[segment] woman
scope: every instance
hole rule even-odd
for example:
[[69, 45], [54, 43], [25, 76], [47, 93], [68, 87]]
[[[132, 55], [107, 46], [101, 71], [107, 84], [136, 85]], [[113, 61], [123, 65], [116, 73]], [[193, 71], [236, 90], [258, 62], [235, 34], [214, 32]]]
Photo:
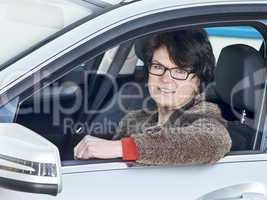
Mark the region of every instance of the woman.
[[151, 114], [143, 110], [133, 111], [127, 114], [121, 121], [114, 140], [110, 141], [94, 137], [88, 135], [75, 147], [74, 152], [75, 157], [79, 159], [99, 158], [104, 159], [121, 157], [125, 160], [135, 161], [142, 164], [155, 165], [190, 164], [195, 164], [214, 163], [230, 151], [231, 145], [231, 140], [220, 112], [219, 108], [214, 104], [206, 102], [201, 94], [203, 87], [213, 80], [214, 62], [214, 57], [210, 43], [204, 30], [182, 30], [180, 31], [160, 34], [153, 37], [147, 43], [145, 50], [145, 62], [148, 66], [148, 86], [150, 95], [157, 105], [157, 111]]

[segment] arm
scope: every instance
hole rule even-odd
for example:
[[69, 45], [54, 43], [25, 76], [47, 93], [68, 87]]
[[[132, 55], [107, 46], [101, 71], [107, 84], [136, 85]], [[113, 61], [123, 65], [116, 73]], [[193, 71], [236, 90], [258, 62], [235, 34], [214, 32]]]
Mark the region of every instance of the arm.
[[[125, 160], [134, 160], [139, 163], [151, 165], [193, 164], [213, 163], [223, 157], [226, 153], [230, 151], [231, 145], [231, 139], [225, 127], [216, 116], [204, 116], [206, 117], [199, 118], [192, 122], [190, 126], [182, 127], [178, 125], [174, 125], [170, 127], [158, 129], [158, 127], [150, 132], [153, 133], [135, 134], [129, 134], [134, 132], [133, 130], [129, 130], [124, 119], [120, 125], [118, 135], [114, 139], [117, 141], [100, 141], [104, 139], [95, 140], [95, 139], [89, 137], [81, 143], [86, 145], [79, 145], [76, 149], [76, 157], [85, 159], [94, 158], [102, 158], [121, 157]], [[110, 148], [119, 150], [114, 153], [116, 154], [111, 154]]]
[[210, 117], [198, 119], [188, 126], [184, 127], [170, 127], [158, 130], [157, 132], [135, 135], [130, 136], [135, 142], [137, 149], [137, 162], [144, 164], [166, 165], [177, 164], [195, 164], [214, 163], [230, 151], [231, 145], [231, 140], [227, 130], [218, 120]]
[[[135, 143], [130, 139], [127, 140], [127, 138], [120, 140], [123, 137], [129, 137], [129, 133], [133, 131], [128, 129], [129, 127], [127, 121], [129, 121], [128, 118], [135, 119], [139, 115], [139, 111], [135, 111], [128, 114], [122, 119], [117, 129], [116, 134], [111, 141], [109, 140], [99, 138], [87, 135], [80, 141], [74, 149], [74, 157], [77, 159], [86, 159], [99, 158], [104, 159], [121, 158], [121, 157], [125, 160], [136, 160], [136, 147]], [[132, 127], [136, 127], [134, 124]], [[135, 120], [132, 122], [136, 122]]]

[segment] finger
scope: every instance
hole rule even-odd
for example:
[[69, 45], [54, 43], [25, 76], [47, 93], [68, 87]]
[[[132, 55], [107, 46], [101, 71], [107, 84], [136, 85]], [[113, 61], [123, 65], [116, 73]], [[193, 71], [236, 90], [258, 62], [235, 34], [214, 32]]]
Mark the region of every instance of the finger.
[[79, 146], [74, 152], [74, 155], [78, 158], [80, 158], [83, 152], [87, 147], [87, 144], [84, 142], [82, 142]]
[[87, 136], [85, 136], [74, 149], [74, 154], [77, 154], [75, 155], [80, 154], [78, 153], [82, 151], [82, 148], [83, 150], [85, 145], [86, 147], [87, 140]]
[[88, 147], [86, 144], [85, 144], [81, 145], [81, 146], [77, 152], [76, 155], [78, 158], [82, 158], [82, 156]]
[[77, 145], [74, 149], [74, 156], [77, 157], [78, 157], [78, 155], [81, 150], [81, 144]]
[[90, 147], [89, 146], [82, 152], [81, 157], [83, 159], [89, 159], [93, 157], [93, 155], [91, 153]]
[[83, 142], [84, 138], [75, 146], [74, 151], [75, 152], [77, 152], [80, 148], [80, 147]]
[[79, 150], [75, 155], [77, 158], [82, 159], [84, 157], [85, 153], [84, 153], [87, 149], [86, 145], [85, 147]]
[[100, 138], [89, 135], [85, 136], [87, 137], [87, 140], [94, 141], [98, 141], [103, 139], [100, 139]]

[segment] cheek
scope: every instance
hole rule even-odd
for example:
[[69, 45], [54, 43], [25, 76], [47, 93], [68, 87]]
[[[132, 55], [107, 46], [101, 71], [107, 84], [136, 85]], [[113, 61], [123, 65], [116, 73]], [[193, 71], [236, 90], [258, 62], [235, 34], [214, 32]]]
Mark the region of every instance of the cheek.
[[185, 82], [179, 83], [177, 89], [178, 87], [177, 94], [176, 96], [181, 97], [187, 98], [191, 97], [194, 93], [194, 92], [198, 91], [198, 84], [195, 83], [191, 81], [187, 81]]
[[197, 81], [193, 80], [189, 80], [187, 81], [186, 81], [180, 84], [180, 88], [184, 88], [182, 89], [186, 91], [184, 92], [189, 92], [198, 91], [199, 85]]
[[151, 95], [154, 95], [152, 94], [156, 92], [156, 90], [158, 81], [158, 77], [154, 76], [149, 76], [148, 79], [148, 88]]

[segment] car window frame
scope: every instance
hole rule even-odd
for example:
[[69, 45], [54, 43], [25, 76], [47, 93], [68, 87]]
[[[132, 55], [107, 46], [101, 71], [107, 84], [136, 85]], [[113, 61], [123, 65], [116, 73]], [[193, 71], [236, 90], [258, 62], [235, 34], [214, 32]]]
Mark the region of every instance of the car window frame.
[[[80, 46], [49, 64], [40, 71], [50, 70], [52, 68], [58, 65], [62, 65], [61, 66], [58, 71], [54, 72], [51, 77], [40, 77], [39, 83], [44, 82], [50, 84], [60, 78], [71, 70], [73, 70], [73, 66], [78, 66], [74, 63], [81, 63], [85, 59], [89, 57], [92, 59], [107, 49], [109, 49], [115, 45], [120, 44], [121, 42], [143, 36], [146, 34], [156, 32], [177, 29], [177, 27], [182, 28], [189, 28], [193, 26], [196, 27], [201, 27], [205, 25], [205, 27], [212, 26], [223, 26], [227, 25], [231, 26], [236, 25], [248, 25], [253, 26], [262, 33], [265, 41], [266, 41], [266, 33], [262, 29], [263, 26], [266, 29], [266, 25], [257, 20], [253, 20], [248, 17], [250, 19], [244, 20], [242, 15], [241, 19], [235, 18], [235, 20], [225, 19], [215, 20], [216, 22], [212, 20], [204, 20], [199, 22], [200, 19], [195, 19], [192, 21], [191, 17], [184, 21], [177, 18], [175, 20], [171, 19], [169, 23], [162, 19], [161, 26], [155, 22], [150, 22], [149, 25], [141, 25], [138, 20], [135, 28], [131, 23], [131, 27], [123, 28], [124, 26], [117, 27], [121, 32], [124, 28], [124, 33], [122, 36], [120, 32], [117, 32], [117, 28], [114, 28], [110, 33], [110, 31], [106, 32], [92, 40], [88, 41], [87, 43]], [[27, 97], [33, 93], [34, 89], [34, 84], [31, 84], [31, 77], [27, 77], [27, 82], [24, 82], [18, 86], [13, 88], [15, 90], [10, 93], [21, 93], [17, 90], [23, 91], [22, 99]], [[98, 43], [104, 35], [109, 35], [108, 39], [109, 38], [114, 38], [111, 40], [103, 41], [103, 43]], [[69, 60], [65, 60], [63, 59], [70, 55], [77, 58], [72, 60], [72, 62]], [[161, 17], [153, 15], [151, 16], [146, 16], [146, 18], [159, 18]], [[239, 14], [234, 14], [228, 18], [230, 18]], [[140, 33], [138, 27], [143, 29]], [[210, 16], [219, 15], [214, 13]], [[262, 18], [267, 19], [267, 15]], [[83, 56], [79, 56], [85, 52], [86, 52]], [[68, 65], [64, 62], [69, 61]], [[87, 49], [89, 45], [91, 48]], [[267, 3], [266, 5], [266, 11], [267, 9]], [[167, 14], [163, 12], [162, 14]], [[257, 28], [261, 27], [260, 29]]]
[[262, 136], [261, 140], [257, 141], [257, 145], [260, 146], [260, 150], [263, 152], [267, 152], [266, 149], [267, 151], [267, 104], [266, 106], [267, 102], [267, 79], [266, 77], [264, 92], [263, 97], [264, 99], [262, 109], [263, 110], [265, 111], [265, 116], [262, 117], [262, 123], [261, 121], [262, 127], [262, 131], [263, 129]]
[[[266, 129], [265, 131], [266, 122], [265, 120], [267, 116], [267, 105], [266, 107], [267, 99], [266, 93], [267, 91], [267, 80], [266, 78], [264, 85], [263, 93], [261, 102], [263, 103], [260, 106], [260, 112], [258, 117], [257, 115], [259, 122], [257, 127], [256, 138], [255, 136], [254, 146], [253, 144], [254, 148], [260, 149], [258, 150], [264, 153], [265, 152], [262, 147], [262, 143], [264, 140], [264, 136]], [[266, 65], [265, 66], [266, 68]]]

